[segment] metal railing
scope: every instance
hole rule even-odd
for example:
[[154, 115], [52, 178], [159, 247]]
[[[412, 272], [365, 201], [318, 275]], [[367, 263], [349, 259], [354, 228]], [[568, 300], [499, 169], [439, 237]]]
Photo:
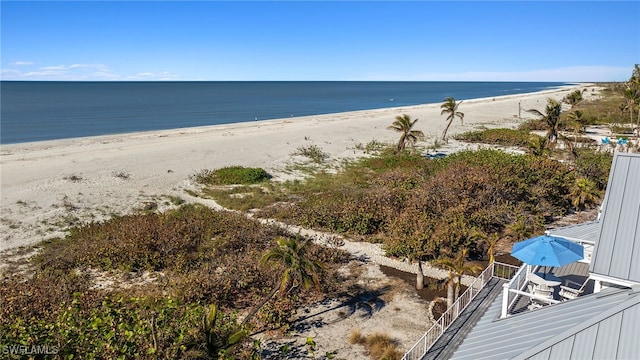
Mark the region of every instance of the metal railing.
[[[508, 294], [508, 298], [506, 304], [503, 300], [503, 308], [504, 310], [505, 304], [507, 310], [512, 308], [517, 300], [519, 295], [515, 292], [510, 290], [522, 291], [525, 288], [528, 281], [526, 276], [527, 274], [527, 265], [523, 264], [517, 271], [513, 277], [508, 283], [503, 285], [506, 290]], [[506, 316], [503, 309], [502, 318]]]
[[494, 262], [493, 276], [501, 279], [508, 280], [513, 279], [516, 273], [520, 267], [512, 265], [498, 262]]
[[[488, 282], [494, 276], [502, 278], [516, 272], [517, 267], [505, 264], [493, 262], [469, 285], [467, 289], [442, 315], [410, 350], [403, 356], [402, 360], [419, 360], [427, 353], [430, 348], [450, 326], [459, 315], [471, 302]], [[499, 275], [494, 275], [497, 268]]]

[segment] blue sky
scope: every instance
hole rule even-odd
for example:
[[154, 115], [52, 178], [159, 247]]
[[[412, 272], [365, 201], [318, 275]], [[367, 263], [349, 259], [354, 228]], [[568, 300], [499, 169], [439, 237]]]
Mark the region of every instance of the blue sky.
[[158, 1], [93, 1], [41, 2], [4, 0], [0, 3], [1, 25], [0, 65], [3, 80], [389, 80], [434, 81], [623, 81], [630, 77], [634, 63], [640, 63], [640, 1], [552, 1], [445, 1], [364, 1], [286, 2], [212, 1], [180, 2]]

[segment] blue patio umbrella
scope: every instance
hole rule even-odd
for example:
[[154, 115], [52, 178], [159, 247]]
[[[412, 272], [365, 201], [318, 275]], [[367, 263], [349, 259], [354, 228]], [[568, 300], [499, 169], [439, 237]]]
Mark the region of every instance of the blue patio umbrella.
[[558, 267], [580, 260], [584, 258], [584, 250], [583, 246], [572, 241], [557, 237], [545, 235], [543, 235], [520, 242], [514, 244], [511, 255], [527, 264], [545, 266]]

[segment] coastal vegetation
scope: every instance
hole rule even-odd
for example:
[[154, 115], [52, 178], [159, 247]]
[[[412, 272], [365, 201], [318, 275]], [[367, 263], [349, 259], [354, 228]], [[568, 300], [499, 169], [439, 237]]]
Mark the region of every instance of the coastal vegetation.
[[291, 155], [298, 156], [303, 156], [308, 158], [315, 163], [320, 164], [324, 163], [329, 157], [329, 154], [323, 151], [319, 146], [315, 145], [309, 145], [307, 146], [302, 146], [297, 148]]
[[[316, 163], [304, 179], [275, 182], [264, 169], [235, 166], [197, 172], [191, 179], [200, 185], [197, 196], [214, 198], [220, 205], [237, 211], [215, 211], [202, 205], [184, 204], [181, 198], [172, 200], [175, 209], [160, 213], [156, 206], [137, 213], [73, 227], [67, 236], [42, 243], [25, 272], [2, 276], [0, 289], [0, 347], [50, 344], [60, 358], [231, 359], [259, 359], [262, 345], [249, 334], [262, 331], [288, 331], [296, 310], [328, 297], [353, 297], [361, 288], [338, 270], [352, 259], [337, 246], [322, 247], [310, 240], [248, 218], [243, 212], [251, 212], [253, 217], [345, 235], [350, 239], [382, 244], [387, 256], [423, 265], [426, 261], [447, 270], [447, 303], [452, 303], [461, 290], [461, 276], [479, 272], [478, 264], [493, 260], [498, 243], [513, 243], [542, 232], [556, 218], [596, 207], [605, 191], [612, 154], [579, 139], [590, 125], [609, 126], [613, 135], [633, 128], [639, 99], [625, 95], [634, 82], [621, 87], [609, 86], [599, 101], [587, 101], [575, 94], [565, 99], [572, 111], [556, 113], [561, 103], [549, 101], [545, 110], [531, 111], [540, 117], [519, 129], [487, 129], [456, 135], [456, 139], [521, 149], [517, 154], [494, 149], [460, 151], [435, 160], [421, 155], [417, 141], [424, 135], [413, 128], [417, 120], [403, 114], [389, 128], [401, 134], [397, 145], [385, 146], [375, 140], [361, 147], [366, 156], [340, 164], [338, 170], [323, 167], [329, 156], [315, 145], [299, 148], [296, 153]], [[353, 332], [349, 341], [366, 347], [372, 359], [401, 358], [397, 343], [386, 334]], [[441, 106], [448, 122], [443, 139], [454, 118], [464, 119], [454, 98], [450, 98]], [[317, 348], [313, 337], [306, 341], [310, 354]], [[425, 286], [421, 271], [416, 275], [416, 287]], [[77, 174], [64, 177], [73, 183], [84, 179]], [[545, 137], [529, 133], [532, 128], [544, 131]], [[130, 176], [115, 174], [122, 181]], [[622, 149], [633, 151], [632, 144]]]
[[500, 128], [495, 129], [488, 129], [472, 131], [467, 132], [455, 135], [454, 139], [466, 142], [518, 147], [527, 147], [533, 139], [531, 138], [539, 135], [532, 134], [526, 130], [519, 130]]
[[[227, 212], [217, 212], [200, 205], [185, 205], [163, 214], [153, 213], [118, 217], [105, 222], [89, 224], [73, 230], [68, 237], [49, 242], [32, 261], [33, 269], [29, 276], [5, 276], [0, 284], [0, 335], [0, 346], [46, 344], [57, 347], [59, 357], [172, 359], [179, 358], [253, 358], [260, 347], [242, 334], [249, 330], [286, 329], [290, 316], [295, 309], [316, 299], [324, 292], [339, 293], [342, 285], [335, 268], [348, 260], [346, 254], [337, 249], [321, 247], [289, 235], [276, 228], [260, 224], [241, 215]], [[304, 245], [304, 251], [298, 253], [307, 261], [325, 264], [313, 272], [319, 287], [306, 290], [304, 286], [286, 286], [287, 296], [274, 297], [269, 307], [258, 307], [255, 316], [239, 323], [240, 315], [254, 309], [271, 292], [284, 284], [282, 274], [287, 274], [291, 285], [301, 285], [287, 263], [274, 266], [260, 266], [261, 259], [278, 250], [279, 242]]]
[[193, 179], [197, 182], [206, 185], [220, 185], [243, 184], [254, 184], [264, 182], [272, 177], [262, 168], [251, 168], [240, 166], [231, 166], [213, 170], [203, 170], [193, 175]]

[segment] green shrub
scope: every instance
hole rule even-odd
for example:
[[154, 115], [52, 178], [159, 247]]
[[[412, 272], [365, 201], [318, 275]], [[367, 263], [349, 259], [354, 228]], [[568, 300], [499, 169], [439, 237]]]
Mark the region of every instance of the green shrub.
[[271, 177], [263, 168], [249, 168], [241, 166], [230, 166], [214, 170], [202, 170], [191, 177], [198, 183], [205, 185], [222, 185], [245, 184], [257, 184], [269, 180]]
[[579, 176], [584, 177], [594, 182], [599, 190], [604, 190], [607, 184], [612, 161], [612, 154], [609, 152], [598, 151], [594, 149], [586, 148], [579, 148], [577, 151], [577, 156], [574, 162], [574, 165]]
[[537, 119], [530, 119], [518, 125], [518, 130], [521, 131], [545, 131], [548, 129], [548, 125], [543, 121], [545, 120]]
[[525, 130], [499, 129], [486, 129], [486, 130], [466, 132], [455, 136], [456, 140], [472, 142], [508, 146], [528, 146], [530, 136], [529, 131]]

